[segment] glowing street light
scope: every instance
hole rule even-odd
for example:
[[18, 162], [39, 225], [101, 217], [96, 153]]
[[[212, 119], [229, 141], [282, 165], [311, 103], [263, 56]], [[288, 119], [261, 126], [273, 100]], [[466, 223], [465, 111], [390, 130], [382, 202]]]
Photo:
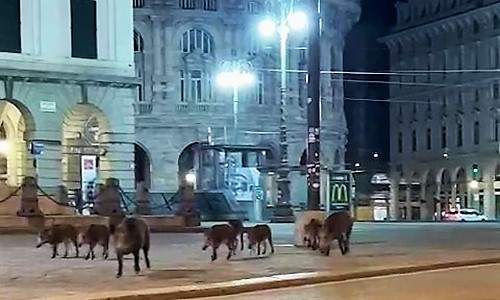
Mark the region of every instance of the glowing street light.
[[8, 141], [6, 140], [0, 140], [0, 154], [4, 155], [4, 156], [8, 154], [10, 149], [10, 145]]
[[239, 90], [241, 87], [253, 85], [256, 81], [256, 78], [252, 66], [249, 62], [245, 61], [232, 61], [223, 63], [220, 73], [216, 76], [216, 81], [219, 86], [223, 88], [233, 88], [233, 119], [234, 141], [236, 142], [238, 123], [239, 101]]
[[278, 206], [284, 206], [289, 207], [290, 189], [288, 175], [290, 171], [288, 166], [287, 117], [286, 105], [287, 89], [287, 41], [290, 32], [304, 29], [307, 25], [308, 21], [307, 15], [302, 12], [293, 10], [293, 6], [288, 8], [284, 3], [281, 3], [281, 13], [278, 21], [274, 21], [272, 18], [268, 17], [261, 21], [258, 26], [259, 31], [263, 37], [272, 37], [277, 31], [280, 41], [280, 72], [281, 76], [280, 93], [280, 167], [278, 171]]
[[472, 189], [478, 189], [479, 187], [479, 182], [477, 180], [473, 180], [469, 183], [469, 187]]
[[196, 181], [196, 175], [194, 173], [190, 172], [185, 175], [185, 181], [189, 184], [193, 186], [195, 185]]

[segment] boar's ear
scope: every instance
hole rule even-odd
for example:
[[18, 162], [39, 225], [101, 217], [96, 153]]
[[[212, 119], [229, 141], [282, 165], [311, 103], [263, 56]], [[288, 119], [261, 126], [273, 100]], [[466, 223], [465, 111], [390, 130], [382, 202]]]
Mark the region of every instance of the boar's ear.
[[111, 234], [114, 234], [116, 230], [116, 225], [112, 224], [109, 225], [109, 230]]

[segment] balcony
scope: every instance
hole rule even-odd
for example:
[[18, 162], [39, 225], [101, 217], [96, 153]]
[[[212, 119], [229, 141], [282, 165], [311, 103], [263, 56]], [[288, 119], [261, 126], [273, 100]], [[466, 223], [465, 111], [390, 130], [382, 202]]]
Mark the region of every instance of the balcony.
[[224, 103], [196, 103], [186, 102], [176, 103], [176, 112], [185, 113], [221, 113], [225, 112], [225, 107]]
[[134, 105], [136, 115], [141, 115], [150, 114], [152, 111], [153, 107], [152, 102], [136, 102]]

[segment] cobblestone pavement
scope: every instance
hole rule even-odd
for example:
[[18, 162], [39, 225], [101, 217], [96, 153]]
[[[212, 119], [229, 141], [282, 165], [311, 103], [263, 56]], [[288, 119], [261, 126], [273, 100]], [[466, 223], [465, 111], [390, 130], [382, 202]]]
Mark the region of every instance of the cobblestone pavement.
[[[337, 251], [333, 251], [330, 257], [324, 257], [314, 252], [291, 246], [293, 229], [292, 225], [272, 225], [277, 251], [273, 257], [253, 257], [246, 251], [240, 253], [229, 262], [224, 259], [226, 249], [222, 248], [220, 259], [214, 263], [210, 263], [210, 253], [201, 251], [203, 240], [203, 234], [153, 234], [151, 251], [152, 269], [142, 271], [140, 275], [135, 275], [132, 268], [133, 262], [130, 258], [125, 261], [124, 278], [115, 279], [117, 264], [112, 253], [110, 260], [104, 261], [99, 254], [95, 261], [86, 261], [80, 258], [62, 258], [50, 259], [50, 246], [35, 249], [36, 239], [35, 235], [0, 235], [0, 299], [8, 300], [46, 298], [55, 295], [72, 295], [111, 290], [132, 290], [144, 288], [206, 283], [279, 274], [318, 271], [331, 271], [342, 273], [391, 267], [492, 257], [500, 257], [500, 224], [385, 224], [359, 223], [355, 225], [352, 240], [352, 254], [342, 257]], [[86, 246], [81, 253], [86, 253]]]

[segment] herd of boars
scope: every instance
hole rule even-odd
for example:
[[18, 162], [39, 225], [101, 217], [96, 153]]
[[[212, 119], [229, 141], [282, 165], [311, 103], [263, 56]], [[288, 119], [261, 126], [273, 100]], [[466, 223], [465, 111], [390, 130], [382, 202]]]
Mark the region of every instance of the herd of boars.
[[[110, 239], [112, 238], [118, 265], [117, 278], [121, 277], [123, 273], [123, 255], [133, 254], [134, 258], [134, 269], [137, 274], [141, 269], [139, 263], [141, 250], [142, 250], [146, 267], [150, 268], [149, 252], [150, 246], [150, 229], [144, 220], [136, 217], [126, 217], [117, 225], [103, 225], [93, 224], [80, 231], [74, 226], [67, 224], [58, 224], [50, 226], [39, 233], [37, 248], [49, 243], [52, 247], [52, 259], [58, 255], [58, 245], [63, 243], [65, 247], [64, 257], [68, 256], [69, 245], [73, 245], [76, 257], [79, 257], [79, 248], [86, 244], [90, 246], [85, 259], [95, 259], [94, 249], [99, 244], [103, 249], [102, 255], [105, 260], [108, 256]], [[274, 251], [271, 228], [265, 224], [259, 224], [252, 227], [244, 227], [242, 221], [231, 221], [227, 224], [217, 224], [204, 231], [205, 241], [202, 250], [212, 247], [211, 261], [217, 260], [217, 249], [224, 244], [228, 248], [227, 260], [236, 254], [239, 242], [242, 251], [244, 249], [244, 234], [247, 235], [248, 249], [253, 253], [257, 252], [257, 255], [266, 254], [268, 243], [272, 255]], [[349, 242], [353, 224], [353, 220], [348, 212], [338, 212], [330, 215], [322, 222], [317, 219], [312, 219], [304, 227], [304, 245], [315, 250], [319, 249], [322, 254], [329, 255], [332, 241], [337, 240], [342, 256], [349, 252]]]

